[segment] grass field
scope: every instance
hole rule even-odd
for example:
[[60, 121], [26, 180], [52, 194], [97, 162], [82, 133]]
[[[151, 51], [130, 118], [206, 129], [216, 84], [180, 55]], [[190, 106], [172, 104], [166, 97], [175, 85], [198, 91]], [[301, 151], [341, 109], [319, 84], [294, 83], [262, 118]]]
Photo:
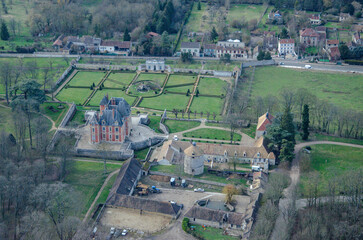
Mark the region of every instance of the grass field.
[[108, 88], [119, 88], [126, 87], [133, 79], [135, 75], [135, 73], [118, 73], [112, 72], [108, 77], [106, 81], [104, 82], [104, 86]]
[[159, 125], [161, 118], [160, 114], [159, 116], [153, 115], [149, 115], [148, 117], [150, 121], [148, 126], [155, 131], [159, 133], [161, 133], [161, 131], [159, 129]]
[[71, 86], [85, 86], [89, 87], [94, 83], [96, 86], [102, 80], [106, 73], [107, 72], [98, 72], [82, 71], [78, 71], [68, 84]]
[[199, 3], [195, 2], [193, 7], [192, 12], [185, 27], [188, 31], [189, 32], [197, 32], [205, 30], [207, 30], [205, 23], [204, 25], [203, 23], [202, 16], [207, 14], [207, 7], [206, 3], [201, 2], [201, 10], [198, 10], [197, 8], [198, 4]]
[[167, 60], [166, 59], [165, 64], [170, 65], [171, 68], [176, 68], [193, 69], [200, 69], [202, 66], [201, 61], [194, 60], [192, 63], [184, 63], [178, 60]]
[[166, 74], [150, 73], [141, 73], [137, 79], [136, 81], [143, 81], [147, 80], [152, 81], [159, 84], [160, 86], [161, 87], [162, 87], [166, 77]]
[[[67, 104], [55, 103], [43, 103], [40, 107], [40, 112], [50, 117], [55, 123], [55, 124], [57, 128], [63, 119], [69, 108]], [[64, 107], [63, 109], [59, 109], [58, 106], [60, 106], [60, 105]], [[54, 109], [54, 111], [53, 111], [48, 108], [53, 107]]]
[[202, 112], [206, 113], [208, 110], [212, 115], [212, 113], [216, 113], [218, 115], [221, 113], [222, 109], [225, 99], [223, 99], [216, 97], [206, 97], [200, 96], [198, 97], [194, 97], [190, 109], [191, 112], [197, 111], [198, 113]]
[[169, 120], [165, 120], [164, 124], [168, 127], [170, 133], [174, 133], [183, 131], [200, 126], [200, 122], [192, 121], [185, 121]]
[[233, 71], [235, 67], [240, 68], [241, 66], [241, 62], [239, 61], [233, 61], [230, 63], [224, 63], [217, 61], [207, 61], [205, 64], [204, 69], [207, 70], [227, 71]]
[[186, 94], [189, 88], [190, 93], [194, 92], [193, 91], [194, 85], [189, 85], [187, 86], [175, 87], [165, 88], [165, 90], [163, 91], [167, 92], [171, 92], [184, 93], [186, 96]]
[[68, 89], [63, 88], [57, 95], [56, 98], [61, 101], [69, 102], [70, 103], [74, 102], [75, 104], [79, 105], [83, 104], [90, 95], [92, 91], [88, 88], [66, 88]]
[[[199, 138], [217, 140], [223, 140], [230, 141], [230, 132], [228, 131], [217, 129], [206, 128], [203, 128], [199, 129], [189, 132], [183, 134], [183, 137], [195, 138]], [[235, 132], [233, 139], [235, 141], [240, 141], [241, 139], [241, 135], [236, 133]]]
[[105, 90], [97, 90], [97, 91], [88, 104], [92, 106], [99, 106], [99, 104], [104, 96], [107, 94], [108, 94], [110, 98], [113, 97], [122, 97], [129, 103], [130, 107], [135, 100], [135, 97], [130, 96], [126, 95], [125, 91], [119, 90], [107, 89], [103, 89]]
[[197, 79], [197, 76], [195, 75], [184, 75], [174, 74], [169, 76], [168, 82], [166, 86], [170, 86], [182, 84], [194, 84]]
[[135, 155], [134, 157], [138, 159], [144, 160], [146, 157], [149, 150], [149, 148], [145, 148], [145, 149], [134, 151], [134, 155]]
[[219, 95], [224, 94], [225, 96], [225, 90], [224, 90], [227, 85], [228, 84], [224, 81], [218, 78], [201, 78], [199, 82], [198, 89], [200, 94], [205, 95]]
[[[87, 211], [96, 196], [104, 181], [106, 177], [103, 173], [104, 171], [104, 167], [103, 163], [73, 161], [67, 170], [67, 175], [64, 183], [71, 185], [80, 196], [79, 202], [81, 210], [81, 217], [83, 217]], [[113, 171], [122, 167], [119, 165], [111, 164], [107, 164], [107, 170], [108, 174]]]
[[234, 5], [233, 4], [228, 12], [227, 18], [227, 22], [231, 24], [233, 20], [240, 20], [241, 18], [245, 18], [245, 20], [249, 21], [253, 19], [254, 19], [258, 20], [262, 14], [264, 10], [264, 5], [235, 4]]
[[355, 139], [346, 138], [333, 136], [324, 135], [317, 133], [310, 133], [309, 138], [309, 140], [314, 141], [314, 140], [319, 141], [330, 141], [339, 142], [350, 143], [354, 144], [363, 145], [363, 140]]
[[254, 83], [252, 87], [252, 98], [259, 96], [265, 96], [272, 94], [278, 96], [279, 92], [282, 88], [292, 88], [290, 89], [307, 88], [312, 93], [316, 95], [319, 99], [328, 101], [338, 106], [350, 109], [363, 110], [363, 101], [362, 97], [363, 91], [363, 87], [362, 83], [363, 79], [363, 75], [352, 74], [344, 73], [340, 74], [334, 73], [318, 72], [303, 70], [298, 70], [276, 67], [265, 67], [261, 68], [256, 68]]
[[143, 107], [153, 109], [162, 110], [166, 109], [169, 111], [173, 111], [171, 110], [176, 109], [181, 110], [186, 108], [187, 106], [188, 101], [190, 97], [184, 96], [186, 95], [170, 94], [161, 94], [160, 96], [151, 98], [144, 98], [139, 105], [139, 107]]
[[[313, 145], [311, 153], [311, 171], [316, 171], [320, 173], [321, 181], [320, 179], [319, 185], [322, 192], [327, 188], [327, 180], [344, 172], [350, 170], [355, 170], [363, 167], [363, 160], [362, 156], [363, 152], [363, 149], [344, 146], [330, 145]], [[304, 172], [301, 176], [301, 187], [302, 191], [306, 190], [306, 185], [309, 177], [308, 173]]]
[[224, 230], [219, 228], [207, 227], [205, 229], [200, 225], [194, 224], [192, 224], [190, 225], [195, 227], [195, 229], [194, 231], [200, 234], [204, 239], [213, 240], [222, 240], [220, 239], [227, 240], [235, 240], [240, 238], [226, 235], [223, 234]]
[[116, 179], [117, 175], [118, 174], [116, 174], [111, 177], [101, 193], [101, 194], [96, 202], [95, 206], [92, 212], [94, 212], [99, 204], [104, 204], [106, 201], [110, 191]]
[[77, 107], [77, 110], [73, 117], [69, 123], [70, 125], [74, 124], [75, 125], [81, 125], [85, 123], [85, 111], [81, 110], [80, 111]]

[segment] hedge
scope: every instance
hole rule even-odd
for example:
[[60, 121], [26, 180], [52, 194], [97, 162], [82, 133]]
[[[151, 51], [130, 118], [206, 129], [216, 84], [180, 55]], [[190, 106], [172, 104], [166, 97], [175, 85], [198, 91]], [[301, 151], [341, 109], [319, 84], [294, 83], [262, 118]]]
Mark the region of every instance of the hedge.
[[363, 65], [363, 61], [361, 60], [345, 60], [345, 63], [347, 63], [351, 65]]

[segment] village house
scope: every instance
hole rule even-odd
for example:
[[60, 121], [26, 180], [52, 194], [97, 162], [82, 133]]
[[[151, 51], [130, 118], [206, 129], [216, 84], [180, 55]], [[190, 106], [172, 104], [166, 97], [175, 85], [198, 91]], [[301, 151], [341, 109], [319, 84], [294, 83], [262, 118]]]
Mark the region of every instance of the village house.
[[123, 143], [130, 133], [132, 125], [131, 120], [131, 109], [129, 105], [124, 98], [120, 98], [112, 97], [110, 100], [107, 95], [103, 97], [100, 103], [100, 111], [95, 113], [89, 118], [90, 134], [91, 137], [90, 142], [93, 143], [99, 143], [104, 141], [114, 143]]
[[338, 47], [339, 45], [339, 40], [335, 39], [327, 39], [326, 41], [326, 45], [325, 47], [327, 50], [332, 48], [334, 47]]
[[328, 55], [330, 61], [335, 61], [339, 60], [341, 56], [340, 53], [339, 48], [337, 47], [331, 47], [327, 49], [325, 49]]
[[100, 45], [99, 47], [99, 51], [102, 53], [113, 53], [124, 56], [128, 56], [130, 54], [132, 46], [132, 42], [128, 41], [119, 41], [107, 40], [103, 40]]
[[182, 42], [181, 45], [181, 53], [186, 53], [188, 52], [192, 54], [192, 56], [200, 57], [200, 43], [198, 42]]
[[245, 43], [240, 41], [241, 40], [236, 39], [234, 40], [230, 39], [226, 41], [219, 41], [217, 42], [217, 46], [224, 47], [239, 48], [243, 48], [245, 47]]
[[267, 111], [266, 113], [259, 117], [257, 126], [256, 130], [256, 134], [255, 138], [257, 139], [261, 137], [262, 136], [267, 134], [267, 130], [266, 129], [268, 125], [272, 124], [274, 117], [270, 114]]
[[345, 21], [346, 20], [350, 18], [351, 17], [349, 13], [340, 13], [339, 18], [339, 22]]
[[326, 27], [324, 26], [317, 26], [316, 28], [315, 26], [315, 31], [317, 32], [319, 36], [318, 41], [323, 42], [327, 41], [326, 40]]
[[282, 15], [279, 10], [275, 11], [274, 11], [270, 10], [272, 11], [268, 14], [268, 22], [274, 24], [283, 24], [283, 19]]
[[153, 32], [148, 32], [146, 35], [146, 37], [150, 39], [151, 38], [155, 38], [153, 37], [161, 36], [157, 33]]
[[310, 28], [305, 28], [307, 29], [300, 30], [300, 43], [304, 44], [307, 46], [316, 46], [318, 45], [319, 35], [314, 29]]
[[217, 46], [216, 49], [216, 54], [217, 58], [221, 58], [223, 55], [228, 54], [231, 56], [231, 59], [240, 59], [244, 57], [243, 52], [244, 54], [244, 50], [243, 48], [231, 47], [227, 47]]
[[318, 14], [309, 14], [308, 16], [311, 24], [314, 25], [320, 25], [321, 23], [320, 15]]
[[363, 45], [363, 40], [362, 40], [360, 32], [355, 32], [352, 37], [352, 42], [355, 44], [361, 46], [359, 45]]
[[203, 47], [203, 51], [204, 57], [216, 57], [216, 45], [214, 44], [204, 44]]
[[275, 51], [278, 47], [278, 37], [277, 37], [275, 32], [264, 31], [263, 36], [263, 45], [264, 49], [266, 49], [270, 51]]
[[278, 49], [279, 55], [293, 54], [295, 53], [294, 49], [295, 47], [295, 43], [294, 39], [280, 39], [278, 42]]

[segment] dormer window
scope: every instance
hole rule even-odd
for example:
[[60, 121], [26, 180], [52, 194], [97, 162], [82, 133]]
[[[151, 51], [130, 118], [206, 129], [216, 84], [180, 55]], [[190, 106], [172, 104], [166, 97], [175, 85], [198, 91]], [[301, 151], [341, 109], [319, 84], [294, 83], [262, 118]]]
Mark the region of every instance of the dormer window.
[[258, 152], [257, 155], [257, 157], [260, 157], [260, 152]]
[[243, 152], [243, 157], [246, 157], [246, 152]]
[[103, 119], [102, 121], [102, 125], [105, 125], [105, 121]]
[[227, 151], [226, 152], [225, 150], [224, 155], [227, 156]]
[[116, 120], [115, 123], [116, 127], [118, 124], [118, 122]]

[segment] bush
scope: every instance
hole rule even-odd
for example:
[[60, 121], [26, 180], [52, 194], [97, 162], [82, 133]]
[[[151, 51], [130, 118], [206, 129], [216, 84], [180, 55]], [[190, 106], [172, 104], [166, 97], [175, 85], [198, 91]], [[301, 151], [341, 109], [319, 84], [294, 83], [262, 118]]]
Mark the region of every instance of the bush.
[[189, 222], [189, 218], [184, 218], [182, 221], [182, 228], [185, 232], [189, 233], [190, 231]]

